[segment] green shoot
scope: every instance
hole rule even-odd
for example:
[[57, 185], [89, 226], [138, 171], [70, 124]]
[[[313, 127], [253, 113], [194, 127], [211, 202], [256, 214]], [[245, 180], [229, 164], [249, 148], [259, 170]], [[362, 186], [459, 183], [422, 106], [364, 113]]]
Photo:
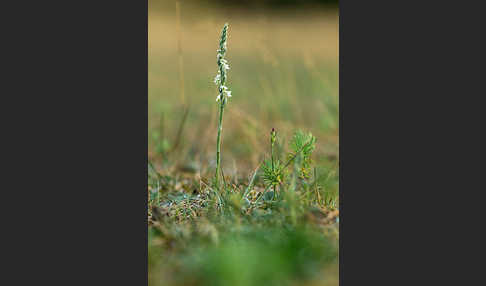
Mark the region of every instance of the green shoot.
[[227, 32], [228, 26], [227, 22], [224, 26], [221, 34], [220, 47], [218, 51], [217, 56], [218, 72], [214, 80], [214, 84], [218, 85], [219, 94], [216, 99], [217, 102], [219, 102], [219, 117], [218, 124], [217, 143], [216, 160], [216, 164], [215, 183], [217, 188], [219, 188], [219, 184], [221, 153], [221, 143], [222, 123], [224, 108], [226, 104], [229, 97], [231, 97], [231, 91], [227, 89], [226, 82], [227, 76], [226, 74], [229, 66], [225, 58], [227, 47]]

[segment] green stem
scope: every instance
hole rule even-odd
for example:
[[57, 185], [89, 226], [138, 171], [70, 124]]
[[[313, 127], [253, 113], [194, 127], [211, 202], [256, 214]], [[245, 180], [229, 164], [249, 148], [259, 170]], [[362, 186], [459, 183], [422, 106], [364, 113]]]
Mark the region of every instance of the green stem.
[[307, 143], [294, 154], [292, 156], [286, 163], [283, 168], [285, 168], [298, 156], [301, 151], [309, 145], [313, 143], [311, 141]]
[[[271, 138], [271, 152], [272, 168], [272, 173], [275, 173], [274, 166], [274, 154], [273, 147], [274, 143], [273, 145], [273, 141]], [[276, 186], [274, 183], [273, 188], [273, 195], [272, 200], [276, 199], [275, 198], [276, 192]]]
[[219, 117], [218, 128], [217, 141], [216, 168], [216, 172], [215, 177], [216, 187], [219, 188], [219, 181], [220, 167], [220, 163], [221, 139], [222, 125], [222, 121], [224, 109], [224, 105], [223, 101], [221, 101], [220, 106]]
[[272, 167], [272, 172], [274, 172], [274, 157], [273, 148], [273, 144], [271, 144], [271, 153]]

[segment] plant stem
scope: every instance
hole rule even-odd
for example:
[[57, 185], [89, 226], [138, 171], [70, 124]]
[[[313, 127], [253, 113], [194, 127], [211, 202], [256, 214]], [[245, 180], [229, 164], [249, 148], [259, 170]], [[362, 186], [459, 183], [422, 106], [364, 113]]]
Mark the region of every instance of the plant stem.
[[[271, 145], [271, 152], [272, 168], [272, 173], [274, 173], [275, 172], [274, 167], [274, 153], [273, 148], [274, 150], [273, 145], [274, 145], [273, 138], [273, 134], [272, 132]], [[276, 192], [276, 186], [274, 183], [273, 188], [273, 195], [272, 200], [276, 199], [275, 198]]]
[[285, 164], [284, 167], [285, 168], [294, 160], [301, 151], [309, 145], [313, 143], [311, 141], [307, 143], [294, 154], [292, 156]]
[[217, 140], [217, 144], [216, 163], [216, 172], [215, 177], [216, 187], [219, 188], [219, 179], [220, 167], [220, 163], [221, 155], [220, 157], [221, 145], [221, 141], [222, 125], [222, 121], [224, 109], [224, 103], [222, 100], [220, 104], [219, 116], [218, 129]]
[[273, 148], [273, 144], [271, 144], [271, 153], [272, 167], [272, 172], [274, 172], [274, 157]]
[[219, 85], [219, 94], [216, 101], [220, 101], [220, 106], [218, 127], [217, 142], [216, 166], [215, 183], [218, 190], [220, 186], [219, 181], [220, 172], [221, 168], [220, 164], [221, 158], [221, 144], [222, 122], [224, 107], [226, 103], [227, 97], [231, 97], [231, 91], [229, 91], [225, 85], [226, 83], [226, 70], [230, 68], [225, 58], [224, 57], [226, 53], [226, 45], [228, 24], [226, 23], [223, 28], [221, 35], [220, 45], [217, 56], [217, 62], [219, 69], [218, 74], [215, 79], [215, 83]]

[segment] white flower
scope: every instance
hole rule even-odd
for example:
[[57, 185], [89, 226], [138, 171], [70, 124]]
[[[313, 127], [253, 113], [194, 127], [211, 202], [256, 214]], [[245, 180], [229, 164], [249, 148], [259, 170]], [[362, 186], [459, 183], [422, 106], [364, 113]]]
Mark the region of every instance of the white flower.
[[228, 88], [224, 85], [223, 85], [219, 87], [219, 92], [222, 93], [226, 92], [226, 91]]
[[221, 40], [219, 48], [217, 51], [217, 56], [218, 72], [214, 79], [214, 82], [218, 87], [219, 94], [217, 96], [216, 101], [222, 101], [224, 104], [228, 98], [231, 97], [231, 91], [225, 86], [226, 76], [226, 71], [230, 69], [230, 67], [227, 60], [224, 58], [226, 53], [227, 48], [226, 35], [227, 28], [227, 24], [223, 27], [223, 31], [221, 36]]
[[223, 98], [232, 97], [231, 92], [225, 85], [221, 85], [220, 87], [219, 85], [219, 90], [220, 94], [217, 96], [216, 101], [222, 100]]
[[221, 79], [221, 76], [219, 72], [214, 79], [214, 83], [217, 85], [218, 85]]

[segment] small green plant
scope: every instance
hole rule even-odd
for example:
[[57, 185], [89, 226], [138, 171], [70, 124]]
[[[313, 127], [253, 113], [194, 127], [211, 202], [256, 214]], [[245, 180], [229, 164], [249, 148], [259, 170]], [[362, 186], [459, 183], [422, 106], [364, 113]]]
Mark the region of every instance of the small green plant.
[[283, 172], [283, 166], [278, 159], [275, 159], [274, 151], [274, 147], [276, 140], [276, 132], [273, 127], [270, 136], [271, 157], [271, 161], [266, 160], [263, 165], [263, 179], [268, 185], [273, 187], [273, 198], [275, 198], [277, 184], [278, 185], [283, 182], [284, 175]]
[[224, 108], [227, 102], [229, 97], [231, 97], [231, 91], [227, 88], [226, 84], [227, 76], [227, 70], [229, 70], [229, 66], [227, 61], [225, 58], [227, 47], [227, 37], [228, 23], [226, 23], [222, 30], [220, 43], [217, 52], [217, 56], [218, 72], [213, 82], [218, 86], [219, 93], [216, 99], [217, 102], [219, 102], [219, 114], [218, 127], [217, 140], [216, 163], [215, 184], [219, 189], [219, 184], [221, 153], [221, 143], [222, 123]]
[[287, 167], [294, 161], [294, 171], [290, 183], [292, 189], [295, 188], [296, 178], [304, 179], [308, 179], [311, 168], [311, 155], [315, 147], [316, 138], [310, 132], [306, 133], [300, 130], [297, 131], [292, 138], [289, 144], [290, 149], [292, 152], [287, 153], [287, 161], [283, 165], [278, 158], [275, 158], [274, 151], [274, 147], [276, 140], [276, 132], [274, 128], [272, 128], [270, 141], [271, 145], [271, 160], [265, 160], [265, 161], [262, 167], [263, 173], [263, 179], [266, 184], [273, 187], [273, 198], [275, 198], [276, 192], [276, 187], [284, 183], [287, 176], [285, 171]]
[[263, 180], [268, 184], [274, 187], [278, 185], [283, 182], [284, 176], [285, 176], [283, 170], [284, 172], [283, 166], [278, 159], [273, 162], [267, 160], [266, 159], [262, 167], [263, 173]]
[[311, 157], [312, 152], [315, 148], [316, 138], [310, 132], [306, 133], [299, 129], [294, 135], [290, 143], [290, 147], [294, 154], [289, 154], [289, 160], [293, 160], [297, 156], [301, 156], [300, 169], [299, 174], [300, 178], [305, 179], [309, 178], [310, 167], [312, 162]]

